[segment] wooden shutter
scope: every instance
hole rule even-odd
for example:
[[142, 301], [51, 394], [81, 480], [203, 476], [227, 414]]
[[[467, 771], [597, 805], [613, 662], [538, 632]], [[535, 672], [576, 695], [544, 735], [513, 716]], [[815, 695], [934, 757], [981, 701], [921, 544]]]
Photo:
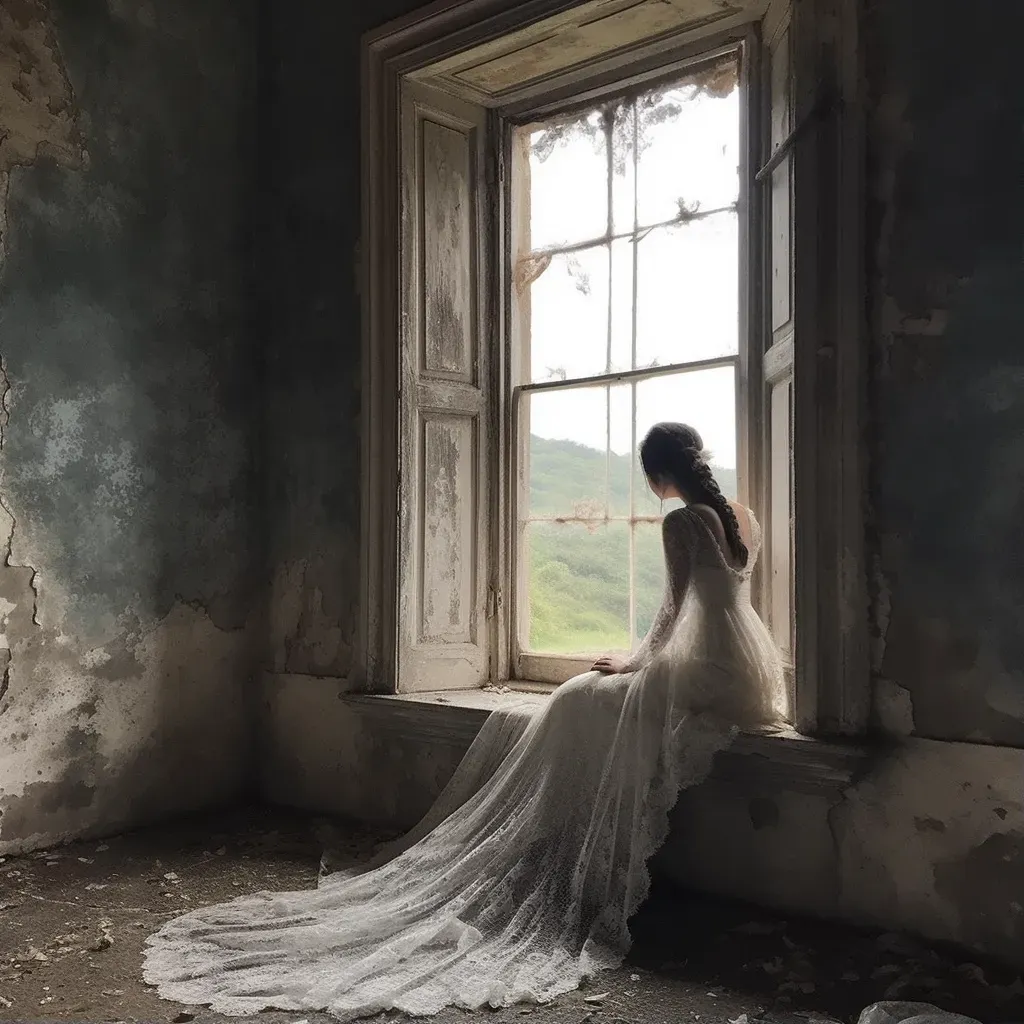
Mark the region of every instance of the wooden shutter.
[[488, 378], [487, 241], [491, 236], [486, 194], [487, 122], [485, 110], [418, 83], [404, 82], [401, 100], [402, 198], [402, 276], [399, 521], [399, 689], [404, 692], [480, 686], [488, 679], [490, 654], [487, 594], [489, 577]]

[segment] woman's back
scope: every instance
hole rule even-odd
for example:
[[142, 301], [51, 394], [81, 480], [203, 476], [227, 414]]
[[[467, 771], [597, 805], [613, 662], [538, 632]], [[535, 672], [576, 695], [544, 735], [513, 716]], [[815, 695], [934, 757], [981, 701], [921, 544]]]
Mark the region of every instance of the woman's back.
[[740, 565], [736, 553], [731, 550], [717, 514], [705, 506], [689, 506], [668, 513], [663, 530], [669, 595], [677, 595], [676, 615], [683, 613], [682, 599], [687, 595], [700, 597], [708, 609], [731, 607], [738, 601], [750, 602], [750, 581], [761, 548], [761, 529], [752, 512], [742, 509], [744, 516], [742, 539], [745, 550], [745, 561]]
[[719, 700], [739, 719], [762, 722], [779, 717], [784, 688], [781, 660], [770, 633], [751, 604], [751, 579], [761, 548], [761, 529], [752, 512], [744, 509], [749, 526], [746, 563], [740, 568], [732, 563], [705, 511], [689, 507], [673, 511], [665, 519], [666, 569], [669, 577], [667, 599], [674, 603], [671, 626], [665, 630], [658, 645], [665, 657], [686, 673], [688, 684], [699, 686], [713, 704]]

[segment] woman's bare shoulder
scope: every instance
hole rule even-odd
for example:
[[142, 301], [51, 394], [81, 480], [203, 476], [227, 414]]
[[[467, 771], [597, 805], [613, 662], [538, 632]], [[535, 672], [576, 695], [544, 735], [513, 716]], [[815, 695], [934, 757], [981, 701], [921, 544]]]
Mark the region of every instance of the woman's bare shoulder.
[[725, 530], [718, 512], [708, 505], [694, 503], [686, 507], [695, 518], [701, 521], [709, 527], [716, 539], [725, 541]]

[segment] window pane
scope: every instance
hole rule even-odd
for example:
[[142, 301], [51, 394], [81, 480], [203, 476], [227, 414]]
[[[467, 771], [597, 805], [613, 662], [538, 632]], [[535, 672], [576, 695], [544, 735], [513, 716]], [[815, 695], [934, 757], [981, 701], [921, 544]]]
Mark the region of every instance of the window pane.
[[[715, 477], [726, 497], [736, 498], [736, 411], [735, 374], [732, 366], [705, 370], [677, 373], [640, 382], [636, 386], [637, 446], [649, 430], [657, 422], [684, 422], [695, 428], [701, 435], [706, 448], [712, 452], [711, 463]], [[636, 470], [637, 515], [657, 515], [662, 505], [648, 488], [637, 459]], [[674, 501], [664, 503], [665, 513], [680, 503]]]
[[525, 582], [527, 615], [522, 623], [521, 647], [527, 651], [549, 653], [598, 655], [613, 650], [629, 650], [629, 527], [628, 523], [584, 524], [529, 523], [524, 529], [523, 542], [527, 573]]
[[634, 270], [633, 261], [634, 245], [631, 238], [614, 242], [611, 247], [612, 293], [611, 316], [611, 349], [607, 372], [620, 372], [633, 368], [633, 282]]
[[609, 515], [616, 517], [628, 517], [632, 515], [630, 486], [633, 475], [633, 465], [636, 458], [633, 437], [633, 384], [623, 384], [609, 388], [609, 446], [608, 469], [609, 493]]
[[520, 512], [520, 518], [561, 517], [600, 519], [605, 518], [607, 503], [607, 458], [608, 397], [606, 388], [581, 388], [562, 391], [533, 393], [524, 396], [521, 421], [529, 439], [528, 498], [527, 507]]
[[621, 104], [616, 111], [613, 136], [612, 186], [613, 230], [617, 235], [633, 231], [636, 225], [636, 170], [634, 154], [636, 140], [634, 132], [636, 105], [633, 100]]
[[724, 214], [686, 224], [652, 230], [638, 242], [637, 348], [636, 357], [637, 367], [694, 361], [734, 354], [738, 351], [739, 321], [739, 283], [738, 218], [733, 214]]
[[736, 202], [739, 192], [739, 94], [736, 62], [730, 61], [672, 88], [646, 95], [638, 100], [638, 157], [637, 180], [639, 221], [642, 226], [662, 223], [678, 215], [681, 209], [711, 210]]
[[601, 111], [594, 110], [572, 120], [553, 123], [531, 134], [530, 161], [530, 227], [531, 233], [530, 248], [534, 250], [604, 237], [607, 231], [608, 205], [607, 146]]
[[665, 568], [661, 527], [660, 523], [641, 522], [634, 525], [635, 605], [635, 629], [634, 644], [638, 644], [646, 635], [661, 605], [665, 591]]
[[531, 382], [592, 376], [605, 372], [608, 358], [609, 276], [609, 247], [601, 246], [572, 253], [545, 257], [544, 262], [551, 260], [530, 286], [530, 352]]

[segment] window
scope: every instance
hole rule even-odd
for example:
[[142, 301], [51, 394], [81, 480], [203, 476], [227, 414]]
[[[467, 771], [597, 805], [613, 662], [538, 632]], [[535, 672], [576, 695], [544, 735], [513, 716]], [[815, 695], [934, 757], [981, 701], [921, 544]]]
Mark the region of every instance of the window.
[[506, 680], [562, 681], [595, 653], [631, 647], [645, 631], [661, 594], [660, 510], [635, 464], [639, 438], [658, 419], [686, 419], [702, 430], [725, 490], [753, 506], [766, 532], [754, 600], [794, 664], [790, 713], [803, 732], [854, 733], [865, 724], [867, 676], [860, 467], [860, 173], [856, 0], [813, 0], [791, 9], [788, 0], [730, 1], [566, 0], [466, 0], [385, 28], [364, 43], [364, 194], [363, 562], [361, 657], [367, 689], [387, 692], [470, 687]]
[[515, 676], [557, 682], [588, 666], [595, 654], [634, 649], [648, 629], [663, 597], [664, 572], [660, 525], [663, 509], [645, 484], [636, 456], [640, 439], [655, 422], [682, 418], [697, 425], [714, 456], [715, 473], [728, 496], [737, 496], [737, 369], [740, 338], [740, 52], [732, 52], [688, 73], [573, 113], [512, 129], [510, 185], [513, 238], [509, 283], [514, 314], [511, 340], [520, 377], [512, 386], [518, 439], [512, 451], [517, 527], [512, 556], [515, 591]]

